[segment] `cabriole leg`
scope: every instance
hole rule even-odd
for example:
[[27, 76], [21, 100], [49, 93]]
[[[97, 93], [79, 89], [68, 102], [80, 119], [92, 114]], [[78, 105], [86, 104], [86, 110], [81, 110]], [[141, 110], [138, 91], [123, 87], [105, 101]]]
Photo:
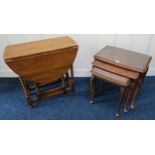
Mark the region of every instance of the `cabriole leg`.
[[117, 106], [116, 111], [116, 117], [119, 117], [120, 115], [120, 108], [124, 99], [126, 92], [126, 88], [125, 87], [121, 87], [120, 90], [120, 100]]
[[91, 95], [91, 99], [90, 103], [93, 104], [94, 102], [94, 98], [96, 95], [96, 80], [94, 75], [92, 75], [90, 79]]
[[128, 111], [128, 103], [131, 97], [132, 90], [134, 86], [134, 83], [131, 83], [128, 89], [128, 90], [127, 94], [124, 108], [124, 112], [127, 113]]

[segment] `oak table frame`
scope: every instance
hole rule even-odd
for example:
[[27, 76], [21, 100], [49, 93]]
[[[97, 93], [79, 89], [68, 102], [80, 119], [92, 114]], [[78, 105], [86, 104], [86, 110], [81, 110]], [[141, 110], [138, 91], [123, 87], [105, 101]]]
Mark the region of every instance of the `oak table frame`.
[[49, 39], [35, 41], [13, 45], [10, 45], [5, 48], [4, 55], [4, 59], [6, 63], [19, 77], [22, 85], [29, 105], [32, 106], [33, 103], [48, 97], [54, 96], [62, 93], [65, 95], [70, 92], [75, 90], [75, 86], [73, 70], [73, 63], [75, 59], [78, 50], [78, 46], [74, 40], [67, 36], [60, 37]]

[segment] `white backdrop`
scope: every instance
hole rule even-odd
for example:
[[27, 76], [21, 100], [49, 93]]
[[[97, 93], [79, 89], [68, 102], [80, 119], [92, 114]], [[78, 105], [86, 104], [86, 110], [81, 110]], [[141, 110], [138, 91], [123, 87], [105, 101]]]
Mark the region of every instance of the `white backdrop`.
[[[151, 34], [116, 34], [118, 35], [112, 34], [67, 34], [70, 36], [78, 43], [79, 47], [79, 49], [77, 57], [75, 63], [74, 62], [75, 75], [81, 77], [90, 75], [91, 63], [93, 59], [93, 57], [96, 53], [107, 45], [111, 45], [143, 53], [149, 54], [153, 57], [152, 61], [150, 65], [150, 69], [148, 73], [148, 75], [155, 75], [155, 35]], [[13, 44], [30, 41], [43, 39], [60, 36], [64, 36], [65, 35], [47, 34], [0, 34], [0, 77], [12, 77], [16, 76], [7, 66], [4, 62], [3, 59], [3, 53], [6, 46], [6, 45]]]

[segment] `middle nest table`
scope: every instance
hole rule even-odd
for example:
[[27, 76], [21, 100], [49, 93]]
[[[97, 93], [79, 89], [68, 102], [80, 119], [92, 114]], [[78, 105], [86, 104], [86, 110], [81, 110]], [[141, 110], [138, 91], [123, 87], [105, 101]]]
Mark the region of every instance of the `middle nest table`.
[[134, 109], [135, 107], [135, 103], [134, 101], [137, 95], [140, 91], [141, 86], [147, 73], [151, 59], [151, 57], [150, 56], [139, 53], [134, 52], [123, 49], [110, 46], [106, 46], [106, 47], [96, 54], [94, 58], [93, 67], [91, 73], [92, 73], [91, 80], [91, 95], [92, 99], [90, 103], [94, 103], [94, 98], [96, 95], [96, 78], [106, 81], [115, 85], [120, 86], [120, 101], [117, 106], [116, 111], [116, 116], [120, 116], [120, 108], [123, 101], [125, 100], [124, 111], [124, 112], [128, 112], [128, 103], [130, 99], [131, 101], [131, 108]]

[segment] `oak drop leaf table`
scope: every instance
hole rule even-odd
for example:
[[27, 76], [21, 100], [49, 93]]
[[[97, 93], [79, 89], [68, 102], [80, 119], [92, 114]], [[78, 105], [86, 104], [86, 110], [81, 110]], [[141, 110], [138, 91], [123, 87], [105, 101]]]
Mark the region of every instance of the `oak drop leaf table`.
[[12, 45], [7, 46], [4, 52], [4, 59], [7, 65], [19, 76], [28, 102], [30, 106], [34, 103], [42, 99], [62, 93], [66, 94], [67, 92], [74, 91], [75, 83], [73, 77], [74, 77], [73, 72], [73, 63], [75, 59], [78, 50], [78, 46], [75, 41], [71, 38], [67, 36], [63, 37], [60, 37], [49, 39], [18, 44]]

